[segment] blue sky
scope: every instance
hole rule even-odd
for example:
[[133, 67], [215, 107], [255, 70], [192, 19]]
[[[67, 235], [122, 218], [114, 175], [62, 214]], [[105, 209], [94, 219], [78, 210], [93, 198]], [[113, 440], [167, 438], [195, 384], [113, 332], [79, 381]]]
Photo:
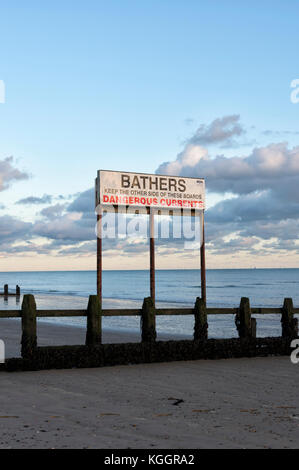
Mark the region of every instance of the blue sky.
[[[5, 207], [1, 213], [33, 222], [36, 215], [36, 207], [14, 205], [17, 200], [31, 196], [77, 194], [91, 188], [97, 170], [101, 168], [132, 171], [155, 172], [163, 162], [174, 161], [201, 124], [208, 125], [216, 119], [225, 116], [239, 115], [241, 124], [246, 131], [238, 144], [220, 149], [211, 143], [209, 151], [212, 158], [220, 153], [228, 157], [249, 155], [253, 149], [286, 140], [291, 148], [297, 145], [299, 106], [290, 102], [290, 82], [299, 76], [298, 55], [299, 32], [298, 27], [299, 5], [296, 1], [198, 1], [169, 0], [55, 1], [12, 1], [0, 5], [0, 79], [6, 83], [6, 103], [0, 105], [0, 160], [13, 155], [16, 168], [30, 175], [29, 179], [18, 181], [0, 193], [0, 201]], [[223, 198], [211, 191], [210, 200], [213, 204]]]

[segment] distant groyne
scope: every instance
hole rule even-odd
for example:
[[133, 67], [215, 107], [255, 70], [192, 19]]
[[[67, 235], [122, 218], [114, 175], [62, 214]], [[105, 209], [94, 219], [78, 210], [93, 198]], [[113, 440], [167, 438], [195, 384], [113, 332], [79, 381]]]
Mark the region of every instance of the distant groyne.
[[20, 297], [21, 293], [20, 287], [17, 284], [15, 291], [16, 292], [9, 292], [9, 288], [8, 284], [5, 284], [3, 290], [3, 292], [0, 292], [0, 296], [8, 297], [13, 296]]

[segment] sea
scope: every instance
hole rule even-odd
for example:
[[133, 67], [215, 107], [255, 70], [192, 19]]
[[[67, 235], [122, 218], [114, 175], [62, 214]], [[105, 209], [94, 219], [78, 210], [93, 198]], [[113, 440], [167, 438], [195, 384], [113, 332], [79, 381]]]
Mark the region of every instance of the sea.
[[[299, 307], [299, 269], [212, 269], [206, 271], [207, 283], [207, 307], [238, 307], [241, 297], [249, 297], [252, 307], [281, 307], [285, 297], [292, 297], [294, 306]], [[89, 295], [96, 293], [96, 271], [52, 271], [48, 272], [0, 272], [0, 285], [9, 284], [10, 291], [14, 291], [16, 285], [20, 285], [22, 294], [30, 293], [34, 295], [38, 309], [86, 309]], [[141, 308], [144, 297], [149, 296], [149, 271], [145, 270], [103, 271], [103, 308]], [[200, 270], [156, 270], [156, 306], [161, 308], [171, 307], [175, 308], [192, 307], [200, 293]], [[182, 335], [181, 337], [192, 338], [194, 322], [192, 316], [157, 316], [157, 334]], [[228, 338], [237, 337], [233, 315], [209, 315], [209, 338]], [[102, 327], [106, 330], [132, 332], [140, 331], [140, 317], [104, 317]], [[254, 315], [257, 320], [257, 336], [279, 336], [281, 332], [280, 315]], [[86, 326], [86, 318], [47, 318], [38, 320], [80, 327]], [[0, 310], [21, 308], [22, 298], [9, 297], [7, 301], [0, 296]]]

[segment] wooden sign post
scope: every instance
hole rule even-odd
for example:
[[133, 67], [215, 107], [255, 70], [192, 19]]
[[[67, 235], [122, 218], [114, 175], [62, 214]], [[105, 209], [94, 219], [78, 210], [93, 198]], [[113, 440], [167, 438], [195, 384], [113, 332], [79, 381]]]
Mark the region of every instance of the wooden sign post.
[[155, 304], [155, 242], [154, 233], [155, 229], [154, 222], [154, 211], [151, 207], [149, 216], [150, 218], [150, 270], [150, 293], [154, 306]]
[[201, 297], [203, 301], [205, 306], [206, 306], [206, 275], [205, 254], [205, 238], [204, 217], [204, 209], [202, 212], [202, 226], [201, 230], [202, 236], [201, 241], [200, 256], [201, 276]]
[[102, 212], [100, 209], [100, 213], [97, 214], [97, 296], [98, 296], [101, 303], [102, 303]]

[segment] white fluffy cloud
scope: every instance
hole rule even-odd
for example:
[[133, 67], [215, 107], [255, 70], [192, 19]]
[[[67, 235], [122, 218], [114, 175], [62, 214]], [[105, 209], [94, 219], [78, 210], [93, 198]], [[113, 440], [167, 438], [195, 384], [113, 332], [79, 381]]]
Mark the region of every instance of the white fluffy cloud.
[[[298, 247], [295, 243], [299, 235], [299, 146], [291, 148], [284, 142], [254, 148], [248, 155], [228, 157], [221, 155], [212, 156], [206, 147], [210, 143], [217, 143], [217, 135], [219, 136], [218, 143], [222, 142], [221, 137], [231, 139], [231, 135], [214, 131], [218, 128], [214, 123], [229, 122], [229, 117], [225, 120], [216, 120], [209, 125], [200, 127], [195, 133], [185, 144], [183, 151], [171, 162], [165, 162], [158, 167], [156, 173], [194, 177], [205, 177], [208, 192], [221, 194], [230, 193], [235, 194], [233, 198], [225, 199], [209, 209], [206, 214], [208, 247], [216, 252], [221, 254], [226, 250], [248, 251], [252, 254], [258, 255], [256, 246], [259, 241], [277, 240], [271, 244], [273, 249], [292, 250], [298, 251]], [[235, 124], [239, 120], [235, 116]], [[232, 237], [227, 241], [228, 236]]]
[[245, 133], [245, 129], [243, 127], [240, 123], [240, 115], [229, 115], [221, 118], [217, 118], [208, 125], [202, 124], [197, 130], [189, 141], [190, 144], [195, 145], [225, 144], [225, 146], [233, 145], [233, 139], [240, 136]]
[[26, 173], [21, 171], [14, 166], [13, 157], [9, 157], [3, 160], [0, 160], [0, 191], [7, 189], [12, 182], [20, 180], [28, 179], [29, 175]]
[[205, 177], [208, 190], [219, 193], [230, 192], [238, 195], [251, 193], [255, 191], [263, 191], [269, 189], [280, 194], [283, 197], [295, 198], [299, 201], [299, 187], [298, 183], [299, 173], [299, 146], [289, 149], [287, 143], [271, 144], [265, 147], [255, 148], [249, 156], [241, 157], [238, 156], [227, 158], [221, 154], [213, 158], [209, 155], [207, 149], [200, 146], [188, 143], [183, 151], [177, 157], [173, 162], [166, 162], [159, 166], [156, 172], [163, 174], [177, 174], [181, 176], [192, 176]]

